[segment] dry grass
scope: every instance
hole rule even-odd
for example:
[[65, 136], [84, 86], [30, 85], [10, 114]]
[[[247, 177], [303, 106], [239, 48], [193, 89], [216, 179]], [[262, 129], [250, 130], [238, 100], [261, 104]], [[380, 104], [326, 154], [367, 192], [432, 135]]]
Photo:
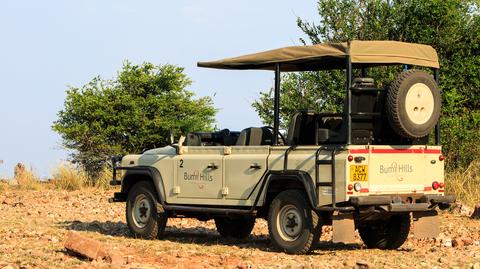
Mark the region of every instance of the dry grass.
[[56, 188], [61, 189], [72, 191], [75, 190], [79, 190], [87, 188], [91, 188], [108, 189], [110, 185], [108, 184], [111, 179], [111, 172], [106, 168], [100, 172], [99, 176], [93, 179], [87, 175], [87, 173], [82, 169], [70, 163], [62, 163], [53, 169], [52, 174], [52, 182]]
[[14, 178], [18, 184], [19, 189], [30, 190], [38, 190], [42, 188], [41, 183], [38, 176], [34, 170], [30, 167], [22, 166], [23, 168], [17, 170], [15, 174]]
[[450, 172], [446, 173], [446, 192], [449, 194], [454, 194], [458, 201], [472, 206], [480, 203], [480, 160], [476, 160], [469, 165], [467, 169], [460, 169]]
[[100, 173], [98, 177], [94, 179], [94, 186], [97, 188], [103, 189], [105, 190], [110, 188], [111, 187], [110, 182], [112, 179], [112, 170], [105, 167]]
[[4, 192], [4, 191], [8, 190], [8, 183], [7, 183], [2, 180], [0, 180], [0, 193]]
[[51, 181], [56, 188], [61, 189], [73, 191], [74, 190], [79, 190], [84, 188], [90, 185], [90, 183], [87, 174], [81, 169], [69, 163], [62, 163], [54, 168], [52, 172], [52, 179]]

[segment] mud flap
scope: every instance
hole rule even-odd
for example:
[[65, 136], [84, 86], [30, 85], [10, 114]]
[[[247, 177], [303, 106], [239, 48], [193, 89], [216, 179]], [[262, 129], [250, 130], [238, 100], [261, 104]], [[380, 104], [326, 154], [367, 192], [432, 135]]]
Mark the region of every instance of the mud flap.
[[344, 213], [334, 212], [332, 216], [332, 221], [333, 237], [332, 241], [335, 243], [351, 243], [355, 242], [355, 238], [354, 234], [355, 230], [354, 218], [352, 213]]
[[434, 238], [438, 236], [440, 232], [440, 228], [438, 214], [436, 210], [430, 210], [432, 211], [412, 212], [413, 220], [414, 230], [413, 230], [415, 238]]

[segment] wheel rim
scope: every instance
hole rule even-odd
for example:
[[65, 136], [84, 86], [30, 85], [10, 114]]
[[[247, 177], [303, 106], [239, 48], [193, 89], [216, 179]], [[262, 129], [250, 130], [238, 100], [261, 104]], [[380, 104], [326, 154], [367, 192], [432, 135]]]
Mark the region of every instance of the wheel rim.
[[277, 217], [277, 225], [281, 238], [286, 241], [293, 241], [297, 239], [300, 235], [302, 230], [303, 225], [303, 221], [302, 216], [298, 208], [292, 205], [285, 205], [280, 211]]
[[146, 226], [151, 214], [151, 207], [152, 209], [150, 202], [147, 197], [143, 194], [139, 194], [135, 199], [133, 206], [132, 214], [133, 220], [136, 226], [140, 228], [144, 228]]
[[407, 114], [409, 118], [413, 123], [418, 124], [423, 124], [427, 122], [431, 117], [433, 113], [434, 109], [434, 98], [432, 93], [429, 87], [422, 83], [416, 83], [408, 90], [405, 101], [405, 106]]

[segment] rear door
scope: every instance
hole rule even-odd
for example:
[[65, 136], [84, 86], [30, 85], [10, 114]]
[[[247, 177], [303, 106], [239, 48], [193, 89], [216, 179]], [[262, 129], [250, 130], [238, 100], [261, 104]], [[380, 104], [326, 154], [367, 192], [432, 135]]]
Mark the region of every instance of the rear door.
[[231, 153], [225, 156], [224, 162], [225, 168], [225, 186], [228, 193], [226, 196], [227, 199], [244, 200], [248, 199], [254, 189], [267, 169], [267, 159], [269, 152], [269, 146], [231, 146]]

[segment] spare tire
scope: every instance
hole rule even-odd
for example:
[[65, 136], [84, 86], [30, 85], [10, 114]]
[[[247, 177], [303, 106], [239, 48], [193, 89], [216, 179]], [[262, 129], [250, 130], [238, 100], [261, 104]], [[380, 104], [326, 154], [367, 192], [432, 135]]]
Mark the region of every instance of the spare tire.
[[403, 72], [397, 77], [395, 81], [390, 84], [386, 98], [386, 105], [387, 115], [391, 126], [396, 133], [402, 137], [415, 139], [425, 137], [430, 133], [437, 123], [440, 115], [441, 103], [441, 97], [437, 85], [432, 76], [425, 72], [417, 70], [409, 70]]

